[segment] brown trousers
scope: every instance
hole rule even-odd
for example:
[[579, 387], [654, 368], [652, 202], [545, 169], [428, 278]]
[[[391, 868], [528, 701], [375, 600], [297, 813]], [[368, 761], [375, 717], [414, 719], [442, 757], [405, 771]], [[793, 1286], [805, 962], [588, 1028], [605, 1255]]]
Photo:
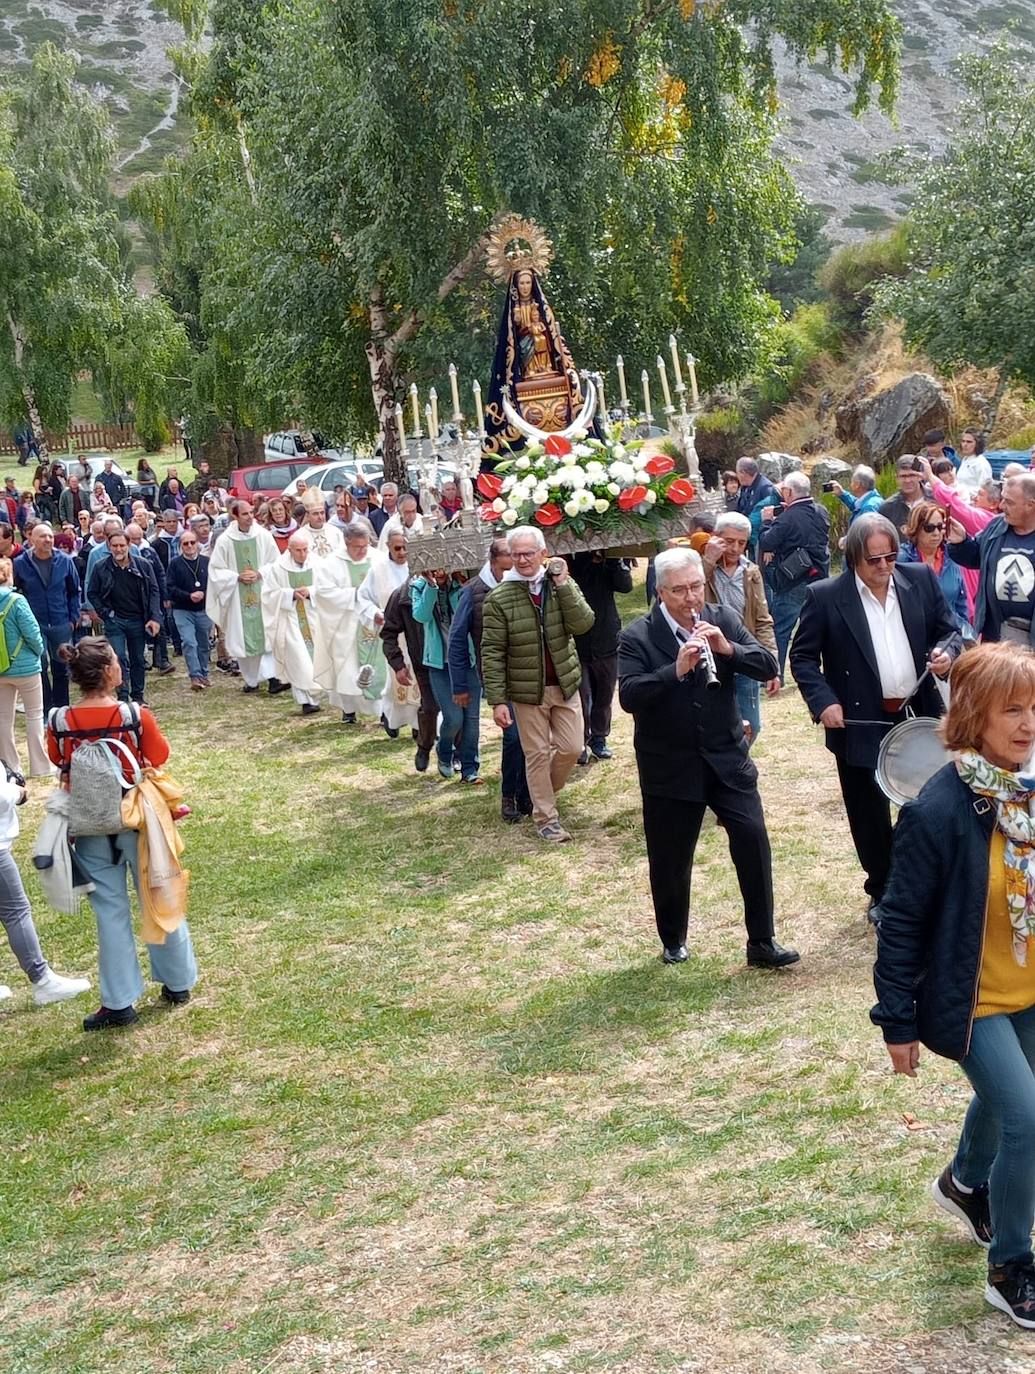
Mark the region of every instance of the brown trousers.
[[524, 754], [527, 784], [533, 807], [533, 822], [538, 829], [558, 820], [556, 794], [563, 788], [583, 748], [584, 734], [582, 707], [578, 692], [566, 701], [558, 686], [546, 686], [542, 704], [513, 703], [512, 707]]

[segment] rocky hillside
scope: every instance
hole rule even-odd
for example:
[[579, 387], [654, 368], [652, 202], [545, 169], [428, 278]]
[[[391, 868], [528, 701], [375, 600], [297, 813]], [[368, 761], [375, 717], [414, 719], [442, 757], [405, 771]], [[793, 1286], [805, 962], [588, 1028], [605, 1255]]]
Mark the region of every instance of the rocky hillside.
[[[781, 64], [781, 91], [786, 117], [781, 145], [806, 196], [829, 213], [828, 231], [834, 238], [853, 238], [888, 225], [909, 203], [901, 188], [888, 187], [874, 161], [896, 143], [938, 149], [950, 129], [956, 94], [950, 71], [953, 59], [1012, 29], [1014, 47], [1022, 54], [1035, 51], [1035, 0], [893, 0], [905, 27], [901, 91], [896, 128], [878, 112], [857, 121], [850, 116], [851, 83], [844, 75], [821, 64], [801, 70], [785, 60]], [[119, 130], [124, 174], [129, 178], [153, 167], [177, 141], [175, 122], [177, 93], [166, 49], [180, 37], [178, 29], [154, 0], [2, 0], [0, 62], [23, 62], [36, 45], [48, 38], [82, 53], [85, 79], [107, 98]]]

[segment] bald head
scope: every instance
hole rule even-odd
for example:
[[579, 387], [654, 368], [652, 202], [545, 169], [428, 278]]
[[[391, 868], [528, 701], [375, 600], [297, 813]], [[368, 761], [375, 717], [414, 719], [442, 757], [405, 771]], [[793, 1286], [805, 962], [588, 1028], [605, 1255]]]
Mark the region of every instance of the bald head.
[[304, 532], [299, 531], [291, 535], [288, 541], [288, 551], [292, 561], [300, 566], [305, 563], [309, 552], [308, 540]]

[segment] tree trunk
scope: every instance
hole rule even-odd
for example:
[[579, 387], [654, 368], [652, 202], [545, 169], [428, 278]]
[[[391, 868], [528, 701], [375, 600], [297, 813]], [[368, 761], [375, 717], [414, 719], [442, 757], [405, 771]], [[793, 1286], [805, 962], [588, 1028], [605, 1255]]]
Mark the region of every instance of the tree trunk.
[[242, 118], [239, 111], [235, 109], [234, 114], [238, 145], [244, 174], [253, 207], [258, 207], [258, 199], [257, 188], [252, 168], [250, 151], [248, 147]]
[[13, 342], [15, 367], [18, 375], [22, 394], [25, 402], [28, 419], [38, 446], [41, 461], [46, 462], [49, 456], [42, 420], [36, 401], [34, 389], [25, 374], [24, 363], [25, 335], [23, 331], [16, 323], [12, 315], [8, 313], [7, 319]]
[[378, 340], [372, 339], [365, 346], [370, 370], [372, 394], [380, 432], [384, 478], [399, 484], [404, 490], [408, 483], [405, 456], [399, 441], [395, 410], [398, 380], [395, 370], [395, 358]]
[[1010, 381], [1011, 373], [1011, 359], [1007, 358], [1002, 363], [999, 370], [997, 387], [990, 406], [987, 418], [987, 433], [990, 440], [998, 417], [998, 411]]

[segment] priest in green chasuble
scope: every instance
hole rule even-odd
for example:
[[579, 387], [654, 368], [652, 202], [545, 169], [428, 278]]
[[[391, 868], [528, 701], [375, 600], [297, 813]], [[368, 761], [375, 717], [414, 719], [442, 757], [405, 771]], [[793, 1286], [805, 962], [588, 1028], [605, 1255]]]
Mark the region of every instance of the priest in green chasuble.
[[220, 535], [210, 558], [206, 606], [207, 615], [223, 632], [229, 654], [238, 661], [246, 691], [255, 691], [262, 680], [270, 680], [270, 693], [284, 688], [276, 678], [262, 606], [261, 592], [266, 570], [279, 556], [276, 544], [267, 530], [255, 523], [251, 503], [242, 500], [232, 503], [230, 524]]
[[314, 671], [317, 684], [327, 691], [332, 702], [341, 708], [346, 723], [355, 723], [356, 713], [377, 716], [381, 713], [380, 700], [385, 686], [387, 671], [378, 630], [362, 621], [359, 591], [371, 567], [371, 556], [367, 531], [358, 521], [345, 527], [345, 550], [343, 554], [332, 554], [318, 562], [312, 599], [324, 633], [315, 653]]
[[322, 694], [314, 679], [313, 666], [316, 645], [322, 633], [312, 602], [315, 565], [305, 533], [300, 530], [290, 536], [286, 550], [266, 572], [263, 583], [262, 604], [277, 675], [290, 684], [294, 698], [301, 706], [303, 716], [317, 712]]

